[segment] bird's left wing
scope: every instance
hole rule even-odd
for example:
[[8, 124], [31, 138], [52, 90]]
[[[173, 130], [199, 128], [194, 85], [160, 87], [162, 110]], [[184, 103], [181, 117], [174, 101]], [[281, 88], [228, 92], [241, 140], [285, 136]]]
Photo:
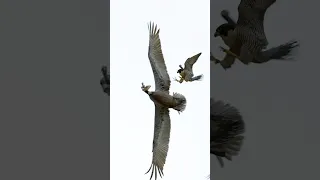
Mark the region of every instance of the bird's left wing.
[[202, 53], [199, 53], [191, 57], [186, 60], [184, 65], [186, 66], [184, 68], [189, 71], [192, 71], [192, 68], [193, 66], [197, 61], [199, 57]]
[[150, 22], [148, 27], [149, 29], [149, 48], [148, 55], [154, 76], [155, 84], [155, 89], [158, 90], [165, 91], [169, 93], [170, 83], [171, 83], [170, 79], [166, 66], [161, 47], [161, 44], [159, 36], [160, 28], [159, 30], [155, 24]]
[[164, 164], [165, 164], [169, 146], [170, 134], [171, 124], [170, 119], [169, 112], [168, 108], [160, 107], [156, 105], [155, 106], [155, 123], [154, 128], [153, 149], [153, 154], [152, 163], [149, 169], [146, 173], [148, 173], [151, 169], [151, 175], [150, 180], [152, 179], [154, 173], [155, 177], [155, 180], [157, 179], [158, 172], [161, 178], [163, 175], [163, 170]]
[[[277, 1], [275, 0], [241, 0], [241, 1], [238, 7], [238, 15], [237, 28], [242, 30], [241, 31], [246, 34], [242, 36], [250, 36], [252, 42], [253, 40], [255, 41], [250, 43], [252, 44], [258, 44], [263, 48], [264, 48], [268, 45], [268, 41], [265, 34], [264, 29], [264, 19], [265, 13], [270, 6]], [[253, 47], [247, 47], [246, 51], [249, 50], [250, 52], [254, 52], [252, 48]]]
[[238, 109], [232, 106], [221, 101], [215, 101], [214, 99], [210, 99], [211, 106], [210, 107], [210, 153], [215, 154], [220, 162], [221, 166], [223, 166], [223, 162], [221, 157], [225, 157], [230, 160], [234, 156], [238, 154], [242, 145], [242, 142], [244, 138], [242, 134], [245, 132], [245, 125], [241, 115], [238, 110]]

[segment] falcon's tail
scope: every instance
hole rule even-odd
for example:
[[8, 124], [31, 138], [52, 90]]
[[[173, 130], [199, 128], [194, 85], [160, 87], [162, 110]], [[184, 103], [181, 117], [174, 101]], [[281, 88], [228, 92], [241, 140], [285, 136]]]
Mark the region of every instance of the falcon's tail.
[[203, 79], [203, 75], [200, 75], [192, 77], [191, 81], [201, 81]]
[[176, 110], [179, 112], [183, 112], [185, 110], [187, 102], [185, 97], [181, 94], [177, 93], [173, 93], [173, 97], [175, 100], [177, 104], [178, 105], [172, 108]]
[[292, 60], [292, 59], [287, 57], [291, 55], [292, 50], [299, 46], [299, 43], [296, 41], [294, 40], [280, 45], [276, 47], [274, 47], [262, 52], [262, 58], [258, 58], [253, 61], [255, 63], [264, 63], [270, 60]]

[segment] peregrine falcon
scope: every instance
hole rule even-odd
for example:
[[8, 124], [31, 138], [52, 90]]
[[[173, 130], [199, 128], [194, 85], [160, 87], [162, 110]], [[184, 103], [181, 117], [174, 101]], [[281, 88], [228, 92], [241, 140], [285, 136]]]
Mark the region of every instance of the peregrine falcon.
[[179, 64], [180, 69], [176, 72], [180, 74], [180, 80], [175, 79], [176, 82], [182, 83], [184, 79], [187, 82], [198, 81], [202, 79], [203, 77], [203, 75], [194, 76], [193, 71], [193, 66], [197, 61], [199, 57], [202, 53], [199, 53], [187, 59], [184, 64], [184, 69], [181, 64], [180, 66]]
[[103, 75], [103, 76], [100, 81], [100, 84], [104, 92], [110, 96], [110, 76], [107, 72], [107, 66], [102, 66], [101, 71]]
[[210, 105], [211, 103], [210, 110], [210, 153], [215, 155], [219, 162], [221, 167], [224, 167], [223, 157], [231, 161], [233, 156], [238, 155], [243, 143], [244, 137], [243, 135], [245, 131], [245, 125], [242, 117], [237, 108], [234, 107], [221, 101], [215, 101], [214, 99], [210, 99]]
[[150, 98], [154, 102], [155, 110], [154, 139], [153, 137], [153, 154], [152, 163], [147, 173], [152, 169], [151, 174], [150, 180], [151, 180], [154, 173], [156, 180], [158, 172], [161, 178], [163, 175], [163, 169], [166, 159], [169, 147], [170, 131], [171, 126], [170, 122], [169, 107], [179, 112], [185, 111], [187, 101], [185, 97], [178, 93], [169, 94], [170, 84], [171, 82], [169, 77], [164, 59], [162, 52], [160, 39], [159, 36], [159, 30], [155, 24], [150, 22], [149, 25], [149, 48], [148, 55], [152, 70], [154, 75], [155, 85], [155, 91], [149, 91], [150, 85], [145, 86], [143, 83], [141, 88]]
[[228, 22], [219, 26], [216, 30], [214, 37], [218, 36], [222, 38], [224, 42], [229, 48], [229, 50], [222, 47], [219, 48], [227, 54], [222, 61], [218, 59], [211, 55], [211, 61], [213, 61], [217, 64], [219, 63], [225, 70], [231, 67], [235, 60], [235, 58], [239, 59], [241, 62], [247, 65], [251, 62], [256, 63], [263, 63], [267, 62], [272, 59], [279, 60], [287, 60], [287, 57], [295, 47], [299, 46], [298, 42], [294, 40], [288, 42], [264, 51], [268, 44], [264, 29], [264, 19], [265, 13], [270, 6], [276, 2], [276, 0], [241, 0], [241, 1], [238, 7], [238, 21], [236, 22], [230, 17], [228, 11], [224, 9], [221, 13], [221, 16]]

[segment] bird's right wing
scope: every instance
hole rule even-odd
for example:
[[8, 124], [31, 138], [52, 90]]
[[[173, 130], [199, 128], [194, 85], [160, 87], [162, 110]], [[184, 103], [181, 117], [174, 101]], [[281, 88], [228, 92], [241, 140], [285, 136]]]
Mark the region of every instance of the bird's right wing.
[[161, 178], [163, 175], [163, 168], [166, 161], [167, 153], [168, 153], [170, 134], [171, 124], [170, 119], [169, 112], [168, 108], [160, 107], [156, 105], [155, 106], [155, 122], [154, 128], [153, 149], [153, 154], [152, 163], [149, 169], [146, 173], [148, 173], [151, 169], [151, 175], [150, 180], [152, 179], [154, 173], [155, 175], [155, 180], [157, 179], [158, 172]]
[[155, 84], [155, 89], [158, 90], [165, 91], [169, 93], [170, 83], [171, 83], [170, 79], [166, 66], [161, 47], [161, 44], [159, 36], [159, 31], [160, 31], [155, 24], [150, 22], [148, 26], [149, 30], [149, 48], [148, 55], [154, 76]]
[[252, 23], [258, 23], [263, 26], [264, 18], [265, 13], [270, 6], [276, 2], [276, 0], [241, 0], [239, 5], [238, 8], [238, 20], [237, 24], [240, 25], [256, 25]]
[[184, 65], [186, 66], [184, 68], [189, 71], [192, 71], [192, 68], [193, 66], [197, 61], [199, 57], [202, 53], [199, 53], [191, 57], [186, 60]]
[[241, 115], [238, 110], [238, 109], [232, 106], [221, 101], [215, 101], [214, 99], [210, 99], [211, 106], [210, 107], [210, 153], [220, 157], [225, 157], [230, 160], [234, 156], [238, 154], [242, 145], [242, 142], [244, 138], [242, 134], [245, 132], [245, 125]]

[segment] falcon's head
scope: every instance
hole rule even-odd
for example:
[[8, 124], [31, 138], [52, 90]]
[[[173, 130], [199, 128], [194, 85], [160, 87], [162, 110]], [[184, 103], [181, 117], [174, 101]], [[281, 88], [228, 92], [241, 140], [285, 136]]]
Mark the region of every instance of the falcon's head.
[[235, 27], [234, 25], [227, 23], [220, 25], [216, 30], [214, 34], [214, 37], [218, 37], [218, 36], [222, 37], [226, 37], [230, 34], [229, 33], [234, 31]]
[[180, 69], [176, 72], [180, 74], [181, 74], [184, 69], [180, 64], [179, 67]]

